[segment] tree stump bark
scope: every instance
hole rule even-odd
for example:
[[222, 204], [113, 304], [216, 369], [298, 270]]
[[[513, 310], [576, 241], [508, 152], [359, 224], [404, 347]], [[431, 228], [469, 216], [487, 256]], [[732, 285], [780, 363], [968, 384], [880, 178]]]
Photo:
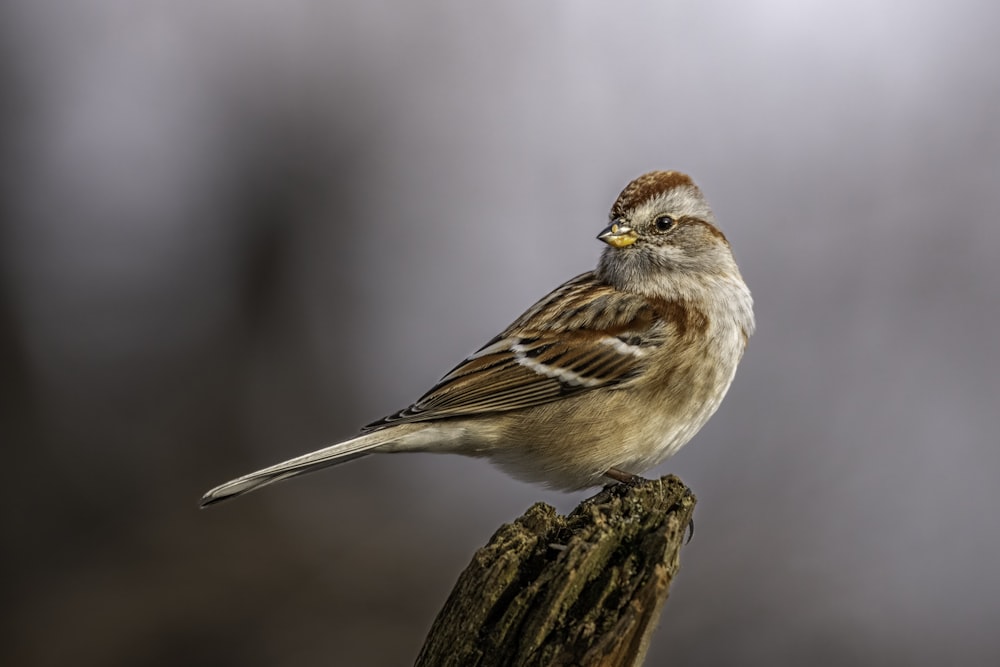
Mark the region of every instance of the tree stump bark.
[[458, 581], [432, 627], [416, 663], [417, 667], [513, 667], [596, 666], [631, 667], [641, 665], [671, 583], [679, 567], [679, 552], [692, 519], [695, 498], [689, 488], [673, 475], [657, 480], [642, 480], [635, 484], [615, 484], [583, 502], [568, 516], [559, 516], [551, 506], [538, 502], [513, 523], [502, 526], [485, 546], [478, 550]]

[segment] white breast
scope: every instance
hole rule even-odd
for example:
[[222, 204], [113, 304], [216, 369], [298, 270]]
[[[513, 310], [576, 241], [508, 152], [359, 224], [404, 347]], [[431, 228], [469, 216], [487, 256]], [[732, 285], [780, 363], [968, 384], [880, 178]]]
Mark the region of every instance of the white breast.
[[712, 391], [700, 396], [693, 406], [693, 411], [682, 420], [678, 420], [674, 414], [664, 414], [661, 419], [652, 418], [649, 431], [650, 438], [648, 448], [634, 453], [633, 468], [645, 470], [661, 462], [675, 453], [697, 433], [720, 406], [731, 384], [749, 338], [755, 327], [752, 296], [742, 279], [732, 280], [717, 281], [709, 287], [714, 298], [706, 299], [704, 294], [688, 296], [694, 301], [715, 304], [709, 311], [710, 325], [706, 333], [711, 340], [708, 346], [715, 361], [713, 365], [715, 376], [710, 383]]

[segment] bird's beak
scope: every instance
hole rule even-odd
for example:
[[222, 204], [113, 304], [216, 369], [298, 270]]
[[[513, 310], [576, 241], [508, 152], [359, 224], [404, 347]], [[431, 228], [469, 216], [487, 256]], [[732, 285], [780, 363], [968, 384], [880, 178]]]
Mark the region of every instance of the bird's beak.
[[630, 245], [636, 242], [638, 236], [632, 228], [619, 222], [615, 222], [603, 230], [596, 238], [615, 248], [622, 248]]

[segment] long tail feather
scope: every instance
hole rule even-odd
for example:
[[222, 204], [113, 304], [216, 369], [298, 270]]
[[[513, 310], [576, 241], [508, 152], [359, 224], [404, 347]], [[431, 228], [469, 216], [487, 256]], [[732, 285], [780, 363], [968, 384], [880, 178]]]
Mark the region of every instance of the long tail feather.
[[255, 490], [281, 480], [311, 472], [370, 454], [373, 449], [390, 441], [385, 431], [376, 431], [277, 464], [232, 480], [210, 490], [202, 497], [200, 506], [205, 507]]

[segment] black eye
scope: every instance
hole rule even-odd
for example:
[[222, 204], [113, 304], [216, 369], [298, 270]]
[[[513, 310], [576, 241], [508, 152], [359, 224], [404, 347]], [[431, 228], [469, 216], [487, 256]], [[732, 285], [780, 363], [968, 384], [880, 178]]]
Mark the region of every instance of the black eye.
[[654, 222], [657, 230], [661, 232], [664, 232], [668, 230], [673, 226], [675, 221], [672, 217], [665, 215], [656, 218]]

